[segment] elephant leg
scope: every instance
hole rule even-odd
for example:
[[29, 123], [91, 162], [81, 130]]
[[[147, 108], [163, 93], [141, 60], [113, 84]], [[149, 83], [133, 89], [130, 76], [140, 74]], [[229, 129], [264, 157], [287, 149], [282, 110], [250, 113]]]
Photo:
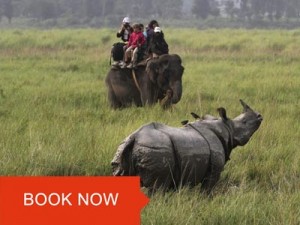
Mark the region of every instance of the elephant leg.
[[143, 105], [142, 100], [139, 94], [135, 96], [134, 99], [134, 104], [138, 107], [142, 107]]
[[141, 101], [143, 106], [145, 106], [147, 103], [147, 99], [145, 91], [142, 91], [141, 94]]
[[108, 93], [108, 99], [112, 108], [117, 109], [122, 107], [122, 103], [120, 102], [113, 91], [113, 90], [110, 89]]
[[141, 97], [141, 101], [143, 106], [148, 105], [154, 105], [156, 102], [157, 98], [157, 94], [148, 87], [147, 88], [147, 84], [141, 87], [141, 91], [140, 95]]

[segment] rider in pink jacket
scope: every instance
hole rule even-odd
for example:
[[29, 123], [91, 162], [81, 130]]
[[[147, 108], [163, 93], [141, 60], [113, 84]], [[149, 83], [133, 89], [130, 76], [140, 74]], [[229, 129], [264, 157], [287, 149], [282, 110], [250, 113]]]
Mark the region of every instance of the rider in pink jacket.
[[141, 26], [138, 24], [134, 24], [133, 27], [134, 32], [131, 34], [128, 42], [127, 47], [125, 54], [125, 63], [127, 63], [128, 59], [131, 58], [131, 62], [128, 66], [127, 64], [127, 68], [131, 68], [135, 66], [136, 66], [137, 60], [137, 54], [139, 49], [146, 41], [144, 34], [142, 32]]

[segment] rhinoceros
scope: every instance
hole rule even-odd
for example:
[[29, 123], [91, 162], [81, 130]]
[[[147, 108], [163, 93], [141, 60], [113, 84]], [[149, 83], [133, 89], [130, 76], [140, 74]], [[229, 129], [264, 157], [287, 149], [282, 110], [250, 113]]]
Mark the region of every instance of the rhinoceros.
[[172, 188], [178, 188], [184, 185], [195, 186], [201, 183], [201, 188], [210, 191], [218, 181], [226, 163], [230, 158], [231, 151], [236, 147], [245, 145], [253, 134], [259, 127], [263, 119], [261, 115], [250, 108], [244, 101], [240, 100], [243, 107], [243, 113], [233, 119], [229, 119], [226, 114], [226, 110], [222, 107], [217, 109], [221, 118], [217, 118], [209, 115], [190, 123], [186, 123], [183, 127], [171, 127], [157, 122], [153, 122], [143, 126], [127, 137], [119, 146], [111, 163], [114, 176], [140, 176], [141, 182], [141, 186], [154, 190], [161, 188], [165, 190]]

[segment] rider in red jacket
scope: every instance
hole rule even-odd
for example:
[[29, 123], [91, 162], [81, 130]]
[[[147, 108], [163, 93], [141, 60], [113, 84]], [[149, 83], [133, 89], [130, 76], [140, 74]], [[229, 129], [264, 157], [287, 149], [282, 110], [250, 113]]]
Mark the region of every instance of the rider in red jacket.
[[[146, 41], [144, 34], [143, 35], [142, 30], [140, 24], [134, 24], [133, 27], [134, 32], [131, 34], [128, 42], [126, 51], [125, 52], [125, 60], [124, 58], [125, 63], [127, 63], [130, 57], [131, 59], [131, 63], [128, 65], [127, 66], [127, 68], [131, 68], [135, 66], [136, 66], [137, 60], [137, 54], [139, 49]], [[125, 67], [126, 65], [125, 66], [122, 67]]]

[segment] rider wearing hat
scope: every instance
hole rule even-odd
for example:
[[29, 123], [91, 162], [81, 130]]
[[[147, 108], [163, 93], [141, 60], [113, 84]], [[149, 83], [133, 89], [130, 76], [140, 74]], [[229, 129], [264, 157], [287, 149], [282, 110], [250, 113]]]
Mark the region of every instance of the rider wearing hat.
[[154, 28], [154, 33], [150, 43], [150, 49], [152, 54], [152, 58], [156, 58], [163, 54], [168, 54], [169, 52], [169, 50], [167, 42], [165, 40], [164, 35], [160, 27], [158, 27], [158, 26]]
[[129, 17], [125, 17], [122, 22], [121, 28], [120, 29], [117, 33], [116, 35], [117, 37], [122, 39], [124, 42], [128, 42], [130, 35], [133, 31], [132, 27], [130, 25], [130, 19]]

